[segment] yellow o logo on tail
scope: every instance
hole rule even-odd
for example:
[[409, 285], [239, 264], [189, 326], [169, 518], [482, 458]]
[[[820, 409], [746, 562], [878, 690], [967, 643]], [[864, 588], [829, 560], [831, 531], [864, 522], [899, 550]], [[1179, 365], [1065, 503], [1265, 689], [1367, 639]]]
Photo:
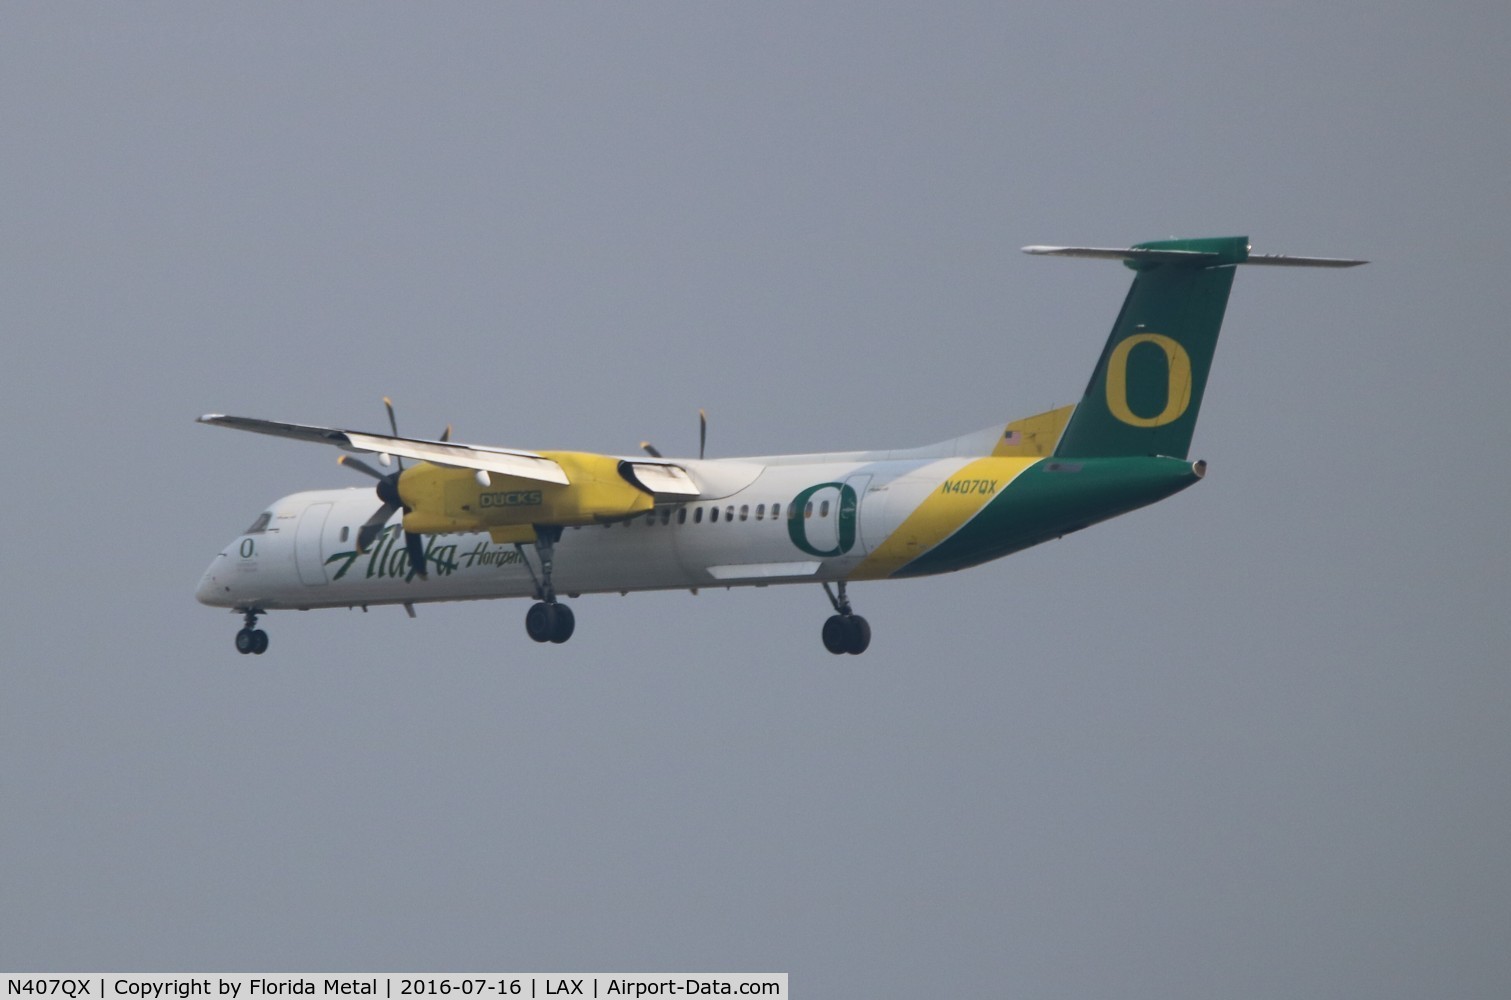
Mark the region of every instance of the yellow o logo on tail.
[[[1127, 338], [1119, 343], [1109, 358], [1106, 379], [1106, 398], [1109, 409], [1115, 418], [1128, 425], [1144, 428], [1159, 427], [1170, 423], [1182, 416], [1189, 406], [1191, 397], [1191, 364], [1188, 354], [1180, 344], [1168, 336], [1152, 333], [1141, 333]], [[1127, 368], [1129, 355], [1133, 348], [1141, 343], [1153, 343], [1160, 347], [1166, 357], [1168, 378], [1167, 397], [1164, 409], [1154, 417], [1140, 417], [1129, 409], [1127, 393]]]

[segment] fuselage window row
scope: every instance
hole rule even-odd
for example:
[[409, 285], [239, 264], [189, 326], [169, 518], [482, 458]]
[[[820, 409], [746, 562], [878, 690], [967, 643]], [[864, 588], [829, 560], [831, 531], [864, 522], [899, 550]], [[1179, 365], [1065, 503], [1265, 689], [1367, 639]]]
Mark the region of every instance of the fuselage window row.
[[[752, 508], [749, 504], [740, 505], [738, 509], [732, 504], [722, 508], [715, 506], [692, 508], [691, 523], [703, 524], [706, 509], [708, 523], [727, 522], [753, 520], [762, 521], [767, 519], [768, 505], [761, 503]], [[827, 518], [830, 512], [830, 502], [826, 500], [816, 507], [810, 500], [801, 511], [801, 516], [797, 507], [788, 508], [788, 520], [809, 519], [814, 517]], [[643, 521], [647, 526], [670, 525], [673, 519], [673, 509], [669, 507], [646, 512]], [[679, 526], [689, 523], [688, 506], [676, 508], [675, 521]], [[769, 508], [769, 519], [774, 522], [781, 519], [782, 505], [774, 502]], [[627, 527], [634, 522], [632, 518], [619, 522]], [[611, 527], [613, 523], [606, 523], [605, 527]]]

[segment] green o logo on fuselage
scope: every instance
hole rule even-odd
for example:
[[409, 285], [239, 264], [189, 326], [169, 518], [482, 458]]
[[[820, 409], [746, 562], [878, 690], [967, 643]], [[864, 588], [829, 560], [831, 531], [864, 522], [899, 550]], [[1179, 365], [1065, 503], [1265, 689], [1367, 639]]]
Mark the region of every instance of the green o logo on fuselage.
[[[1180, 343], [1165, 334], [1141, 333], [1126, 338], [1116, 345], [1108, 360], [1105, 389], [1108, 408], [1116, 419], [1133, 427], [1154, 428], [1171, 423], [1183, 415], [1190, 406], [1192, 374], [1190, 357]], [[1129, 403], [1128, 368], [1130, 355], [1135, 347], [1145, 343], [1157, 346], [1164, 354], [1167, 380], [1163, 410], [1152, 417], [1142, 417], [1133, 412]]]
[[[795, 496], [789, 507], [788, 520], [789, 537], [796, 547], [807, 554], [822, 558], [835, 557], [849, 552], [856, 545], [858, 500], [855, 489], [845, 483], [829, 482], [808, 487]], [[814, 496], [822, 490], [835, 489], [839, 494], [837, 517], [836, 543], [833, 548], [822, 550], [815, 547], [807, 538], [808, 506]]]

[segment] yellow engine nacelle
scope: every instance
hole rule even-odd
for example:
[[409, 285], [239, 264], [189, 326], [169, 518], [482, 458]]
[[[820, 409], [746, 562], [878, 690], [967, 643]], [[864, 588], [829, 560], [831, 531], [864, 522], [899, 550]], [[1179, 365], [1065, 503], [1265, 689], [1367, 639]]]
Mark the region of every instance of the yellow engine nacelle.
[[565, 452], [540, 452], [560, 465], [571, 483], [562, 485], [490, 473], [488, 485], [482, 485], [473, 470], [421, 463], [404, 471], [399, 478], [398, 491], [408, 512], [403, 519], [404, 530], [424, 534], [490, 531], [501, 537], [520, 536], [520, 541], [532, 537], [528, 531], [514, 532], [497, 530], [544, 524], [562, 526], [586, 525], [621, 519], [649, 510], [654, 506], [654, 496], [624, 478], [620, 459], [589, 453]]

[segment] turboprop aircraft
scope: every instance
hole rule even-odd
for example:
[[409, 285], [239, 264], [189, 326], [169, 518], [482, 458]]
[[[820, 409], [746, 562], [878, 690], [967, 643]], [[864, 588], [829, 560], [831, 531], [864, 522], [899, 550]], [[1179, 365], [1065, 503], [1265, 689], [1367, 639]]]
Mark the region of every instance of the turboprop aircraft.
[[1350, 259], [1251, 255], [1247, 237], [1150, 241], [1126, 249], [1026, 246], [1031, 254], [1120, 260], [1136, 274], [1080, 402], [928, 446], [893, 450], [707, 459], [667, 459], [646, 444], [647, 457], [513, 449], [451, 442], [400, 436], [389, 404], [390, 435], [212, 414], [198, 418], [202, 423], [332, 445], [354, 453], [376, 454], [386, 473], [347, 455], [341, 462], [376, 479], [377, 507], [366, 489], [297, 492], [274, 502], [212, 561], [197, 587], [198, 600], [244, 616], [234, 642], [239, 653], [264, 653], [269, 641], [257, 618], [274, 610], [397, 605], [501, 597], [533, 597], [524, 624], [535, 642], [565, 643], [575, 631], [575, 613], [558, 595], [805, 583], [822, 585], [834, 612], [822, 626], [822, 643], [832, 654], [860, 654], [870, 644], [871, 627], [851, 606], [847, 584], [958, 571], [1048, 541], [1170, 496], [1202, 479], [1207, 466], [1187, 456], [1237, 264], [1344, 267], [1366, 263]]

